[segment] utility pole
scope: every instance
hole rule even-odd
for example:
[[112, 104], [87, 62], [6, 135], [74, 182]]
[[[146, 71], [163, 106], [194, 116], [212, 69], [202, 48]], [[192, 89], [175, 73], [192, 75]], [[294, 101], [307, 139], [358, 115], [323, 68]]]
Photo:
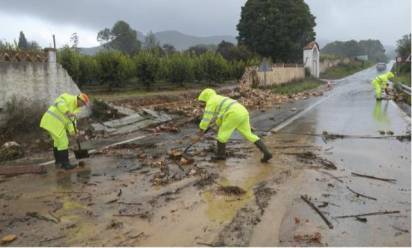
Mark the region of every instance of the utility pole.
[[55, 36], [54, 34], [52, 35], [53, 39], [53, 48], [56, 49], [56, 45]]

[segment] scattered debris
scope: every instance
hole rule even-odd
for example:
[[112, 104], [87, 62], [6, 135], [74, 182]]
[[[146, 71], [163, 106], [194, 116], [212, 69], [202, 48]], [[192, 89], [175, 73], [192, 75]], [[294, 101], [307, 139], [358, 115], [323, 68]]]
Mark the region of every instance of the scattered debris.
[[45, 242], [48, 242], [62, 239], [66, 237], [66, 235], [60, 235], [62, 236], [53, 237], [55, 238], [50, 238], [43, 240], [40, 241], [40, 245], [41, 244]]
[[345, 136], [340, 134], [338, 134], [328, 133], [327, 131], [323, 131], [322, 134], [322, 138], [326, 140], [330, 140], [341, 139], [345, 138]]
[[8, 234], [10, 235], [3, 236], [1, 240], [1, 244], [7, 244], [12, 242], [17, 239], [17, 236], [13, 234]]
[[327, 175], [336, 180], [339, 182], [344, 183], [343, 179], [342, 181], [339, 177], [337, 177], [330, 173], [325, 171], [318, 171], [320, 172]]
[[353, 218], [367, 216], [379, 215], [396, 214], [401, 212], [399, 211], [381, 211], [379, 212], [374, 212], [362, 214], [350, 215], [346, 215], [333, 217], [336, 219], [341, 218]]
[[309, 152], [299, 153], [286, 153], [284, 154], [291, 155], [295, 155], [301, 162], [306, 163], [313, 164], [313, 162], [316, 162], [321, 164], [327, 169], [331, 169], [335, 170], [337, 169], [336, 165], [332, 162], [326, 159], [320, 157], [312, 152], [308, 151]]
[[351, 173], [353, 176], [362, 177], [368, 178], [372, 179], [379, 180], [387, 182], [396, 182], [397, 180], [395, 179], [381, 178], [373, 176], [360, 174], [358, 173], [353, 172]]
[[0, 161], [5, 161], [14, 160], [20, 158], [24, 156], [23, 147], [22, 149], [21, 145], [14, 141], [8, 141], [10, 142], [5, 142], [0, 148]]
[[367, 218], [357, 217], [359, 216], [355, 217], [356, 220], [360, 222], [366, 223], [367, 222]]
[[377, 199], [373, 197], [365, 195], [366, 194], [363, 194], [356, 192], [353, 190], [348, 186], [346, 188], [351, 192], [357, 196], [355, 197], [363, 197], [369, 199], [374, 200], [376, 201]]
[[247, 192], [245, 190], [237, 186], [225, 186], [219, 185], [218, 190], [217, 188], [217, 193], [220, 194], [232, 196], [236, 196], [243, 195]]
[[47, 173], [47, 169], [46, 166], [30, 165], [14, 165], [10, 166], [6, 165], [2, 165], [1, 167], [0, 165], [0, 175], [12, 176], [22, 174], [43, 174]]
[[310, 200], [307, 196], [303, 196], [302, 194], [301, 199], [304, 201], [314, 210], [316, 211], [327, 225], [330, 228], [328, 229], [333, 229], [333, 225], [332, 224], [324, 215]]
[[28, 212], [27, 211], [26, 216], [40, 220], [46, 221], [48, 222], [52, 222], [57, 224], [59, 222], [58, 218], [57, 220], [53, 218], [50, 218], [40, 214], [37, 212]]
[[313, 233], [315, 234], [298, 234], [294, 235], [294, 241], [300, 242], [311, 243], [317, 244], [321, 244], [321, 239], [322, 237], [320, 233], [318, 232]]
[[395, 230], [405, 233], [409, 233], [409, 230], [397, 227], [393, 225], [391, 225]]

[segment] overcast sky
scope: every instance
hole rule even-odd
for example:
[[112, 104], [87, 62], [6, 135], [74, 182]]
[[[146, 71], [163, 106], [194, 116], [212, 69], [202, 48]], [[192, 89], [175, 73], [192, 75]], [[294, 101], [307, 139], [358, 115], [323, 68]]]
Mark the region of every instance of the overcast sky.
[[[46, 0], [0, 0], [0, 40], [11, 41], [18, 38], [19, 31], [23, 30], [29, 40], [36, 40], [43, 46], [49, 46], [51, 42], [51, 35], [56, 33], [57, 45], [61, 46], [69, 42], [70, 34], [77, 32], [80, 40], [79, 46], [86, 47], [98, 45], [96, 40], [97, 32], [105, 27], [111, 27], [115, 21], [122, 19], [129, 23], [133, 28], [144, 33], [168, 30], [176, 30], [188, 34], [200, 36], [219, 35], [237, 35], [236, 25], [239, 21], [241, 8], [247, 0], [72, 0], [68, 1]], [[317, 26], [316, 27], [317, 39], [332, 41], [336, 40], [365, 39], [371, 38], [381, 40], [384, 45], [395, 45], [396, 41], [411, 30], [411, 0], [305, 0], [316, 17]]]

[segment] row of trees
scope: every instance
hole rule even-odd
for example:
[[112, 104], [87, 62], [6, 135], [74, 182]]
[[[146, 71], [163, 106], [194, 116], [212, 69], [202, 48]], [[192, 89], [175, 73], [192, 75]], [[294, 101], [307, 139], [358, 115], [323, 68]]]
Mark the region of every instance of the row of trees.
[[186, 52], [175, 52], [165, 56], [150, 50], [142, 50], [134, 55], [130, 56], [119, 51], [109, 50], [99, 53], [94, 56], [82, 55], [75, 49], [66, 46], [58, 52], [58, 60], [78, 84], [81, 87], [88, 83], [94, 83], [107, 84], [110, 88], [117, 87], [121, 87], [128, 83], [141, 83], [148, 88], [156, 82], [161, 81], [176, 83], [181, 85], [186, 82], [200, 81], [215, 82], [221, 82], [225, 80], [238, 79], [242, 76], [245, 67], [253, 63], [256, 64], [258, 60], [226, 60], [220, 53], [208, 51], [199, 55], [193, 54]]
[[24, 31], [20, 31], [18, 41], [14, 41], [13, 43], [5, 42], [4, 42], [0, 40], [0, 50], [11, 50], [15, 51], [19, 50], [32, 51], [39, 51], [42, 49], [36, 41], [28, 41], [25, 36], [23, 32]]
[[383, 46], [379, 40], [374, 40], [371, 39], [367, 40], [360, 40], [359, 42], [354, 40], [346, 41], [337, 41], [327, 44], [321, 51], [326, 54], [331, 54], [340, 56], [345, 57], [353, 58], [357, 56], [368, 55], [368, 60], [376, 62], [386, 62], [388, 59], [385, 54], [385, 50]]

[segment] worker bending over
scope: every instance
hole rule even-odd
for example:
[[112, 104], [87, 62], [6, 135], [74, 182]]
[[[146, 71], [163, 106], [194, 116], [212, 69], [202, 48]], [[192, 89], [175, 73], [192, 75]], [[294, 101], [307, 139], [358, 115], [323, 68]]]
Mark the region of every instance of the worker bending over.
[[249, 114], [245, 107], [233, 99], [219, 95], [212, 89], [206, 89], [201, 92], [198, 98], [199, 101], [206, 103], [204, 114], [199, 126], [201, 130], [198, 134], [203, 135], [213, 121], [219, 127], [217, 137], [217, 148], [215, 160], [226, 160], [225, 144], [227, 143], [235, 129], [246, 139], [256, 145], [263, 154], [262, 162], [268, 162], [272, 157], [272, 155], [259, 137], [252, 133], [250, 125]]
[[388, 81], [389, 81], [394, 78], [394, 74], [391, 72], [387, 72], [376, 77], [372, 82], [373, 88], [374, 86], [376, 100], [382, 100], [382, 89], [385, 90], [385, 93], [388, 94]]
[[46, 130], [54, 141], [54, 147], [53, 149], [56, 167], [60, 166], [67, 170], [76, 167], [69, 162], [69, 154], [68, 149], [69, 145], [68, 134], [72, 136], [77, 135], [76, 124], [76, 114], [80, 112], [80, 108], [85, 105], [88, 105], [89, 99], [87, 95], [81, 92], [78, 96], [64, 93], [59, 96], [43, 115], [40, 123], [40, 127]]

